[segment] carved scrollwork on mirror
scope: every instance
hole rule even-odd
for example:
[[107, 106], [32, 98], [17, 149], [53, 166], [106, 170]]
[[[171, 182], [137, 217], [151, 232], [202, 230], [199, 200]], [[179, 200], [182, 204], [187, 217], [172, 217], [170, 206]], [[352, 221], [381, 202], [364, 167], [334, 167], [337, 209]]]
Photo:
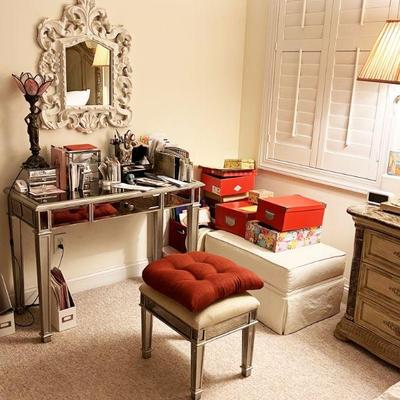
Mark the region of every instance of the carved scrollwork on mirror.
[[127, 127], [133, 114], [130, 105], [132, 89], [131, 76], [132, 72], [128, 56], [132, 38], [123, 27], [111, 25], [103, 8], [96, 8], [94, 0], [76, 0], [76, 4], [65, 6], [60, 20], [46, 19], [39, 24], [37, 40], [43, 50], [39, 63], [39, 72], [49, 79], [53, 79], [53, 83], [43, 97], [41, 118], [43, 128], [54, 129], [65, 127], [88, 133], [96, 129], [108, 126]]

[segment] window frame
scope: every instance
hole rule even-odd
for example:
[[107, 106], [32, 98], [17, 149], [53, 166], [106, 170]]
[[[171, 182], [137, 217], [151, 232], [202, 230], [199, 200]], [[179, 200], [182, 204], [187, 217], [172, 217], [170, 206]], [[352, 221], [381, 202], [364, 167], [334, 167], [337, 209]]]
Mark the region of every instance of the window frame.
[[[272, 133], [268, 133], [271, 122], [275, 81], [277, 53], [277, 46], [280, 11], [280, 0], [271, 0], [268, 5], [267, 18], [265, 63], [264, 74], [263, 97], [261, 112], [260, 137], [260, 144], [258, 158], [258, 167], [263, 170], [269, 171], [301, 179], [355, 192], [365, 193], [371, 190], [382, 189], [382, 179], [386, 172], [391, 142], [391, 131], [393, 120], [393, 97], [394, 90], [389, 85], [384, 112], [383, 131], [380, 145], [379, 160], [377, 168], [377, 180], [368, 179], [322, 169], [316, 167], [306, 166], [290, 162], [277, 160], [268, 158], [268, 147], [271, 142]], [[318, 146], [317, 157], [320, 157], [324, 147]], [[322, 131], [319, 131], [317, 140], [320, 141], [323, 136]], [[332, 19], [329, 23], [333, 26], [334, 20]], [[336, 0], [339, 5], [341, 0]], [[324, 102], [328, 100], [323, 99]]]

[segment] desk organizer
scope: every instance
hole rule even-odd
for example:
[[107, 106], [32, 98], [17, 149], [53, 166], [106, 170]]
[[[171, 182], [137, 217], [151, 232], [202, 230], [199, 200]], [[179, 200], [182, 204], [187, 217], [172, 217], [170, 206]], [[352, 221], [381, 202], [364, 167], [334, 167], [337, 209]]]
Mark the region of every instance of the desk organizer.
[[61, 332], [73, 328], [77, 326], [77, 320], [76, 307], [74, 302], [70, 293], [69, 294], [70, 300], [73, 307], [68, 308], [60, 311], [60, 309], [55, 296], [52, 291], [51, 300], [52, 304], [51, 305], [51, 322], [53, 327], [56, 331]]
[[14, 312], [12, 311], [3, 315], [0, 315], [0, 337], [6, 336], [15, 333], [15, 329]]

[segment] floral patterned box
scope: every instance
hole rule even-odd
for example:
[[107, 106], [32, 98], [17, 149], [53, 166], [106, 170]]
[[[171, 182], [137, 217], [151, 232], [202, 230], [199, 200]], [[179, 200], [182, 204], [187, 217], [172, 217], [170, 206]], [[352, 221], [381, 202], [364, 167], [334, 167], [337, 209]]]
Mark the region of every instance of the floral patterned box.
[[262, 247], [275, 252], [279, 252], [309, 245], [320, 243], [321, 227], [317, 227], [305, 228], [297, 230], [283, 232], [279, 232], [270, 228], [264, 226], [257, 220], [247, 221], [246, 228], [245, 239]]

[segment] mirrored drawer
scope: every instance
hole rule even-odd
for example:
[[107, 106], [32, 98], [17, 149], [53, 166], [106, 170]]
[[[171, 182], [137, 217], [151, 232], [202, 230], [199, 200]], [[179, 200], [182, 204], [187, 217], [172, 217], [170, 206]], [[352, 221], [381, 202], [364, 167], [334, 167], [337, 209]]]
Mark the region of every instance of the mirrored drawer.
[[169, 192], [165, 194], [165, 207], [169, 207], [171, 208], [180, 206], [189, 205], [191, 202], [191, 190], [178, 190], [180, 191]]
[[87, 222], [89, 221], [89, 207], [86, 205], [82, 206], [57, 210], [52, 211], [52, 226], [55, 227], [80, 223]]
[[365, 261], [375, 263], [373, 264], [379, 265], [382, 263], [391, 264], [396, 267], [400, 267], [400, 241], [392, 237], [379, 232], [372, 231], [366, 229], [364, 239], [364, 252], [363, 256]]
[[361, 278], [361, 282], [360, 289], [365, 292], [371, 291], [375, 294], [382, 297], [396, 302], [400, 304], [400, 278], [388, 272], [379, 270], [367, 264], [363, 263], [362, 266]]
[[367, 300], [359, 296], [356, 306], [355, 322], [364, 327], [384, 337], [386, 336], [390, 341], [394, 342], [398, 345], [400, 345], [400, 315], [398, 315], [389, 311], [382, 306]]
[[160, 195], [153, 195], [151, 196], [134, 198], [121, 201], [118, 208], [119, 214], [123, 215], [144, 212], [148, 212], [158, 210], [160, 207]]

